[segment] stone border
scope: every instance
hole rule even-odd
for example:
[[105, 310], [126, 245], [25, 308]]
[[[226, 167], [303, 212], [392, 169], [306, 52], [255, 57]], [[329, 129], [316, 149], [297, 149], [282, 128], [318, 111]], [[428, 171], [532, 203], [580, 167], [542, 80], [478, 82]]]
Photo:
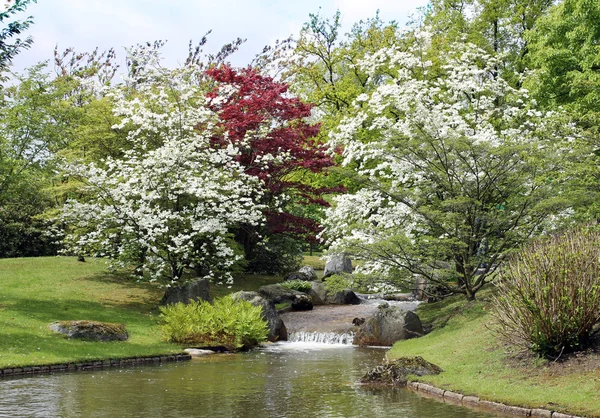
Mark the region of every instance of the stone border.
[[413, 381], [407, 383], [407, 388], [412, 391], [422, 396], [433, 398], [445, 403], [462, 406], [472, 409], [480, 409], [503, 414], [518, 416], [542, 418], [584, 418], [579, 416], [565, 414], [547, 409], [531, 409], [507, 405], [500, 403], [488, 401], [475, 396], [466, 396], [462, 394], [438, 388], [431, 385]]
[[5, 377], [49, 373], [98, 369], [114, 367], [125, 367], [144, 364], [157, 364], [169, 362], [175, 362], [191, 360], [191, 356], [185, 352], [179, 354], [143, 357], [135, 357], [119, 359], [99, 360], [94, 361], [76, 362], [37, 366], [28, 366], [0, 369], [0, 378]]

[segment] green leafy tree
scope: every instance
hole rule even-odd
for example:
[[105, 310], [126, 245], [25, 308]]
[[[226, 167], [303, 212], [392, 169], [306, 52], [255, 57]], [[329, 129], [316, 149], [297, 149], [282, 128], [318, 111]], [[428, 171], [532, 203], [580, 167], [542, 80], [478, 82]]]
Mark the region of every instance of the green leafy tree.
[[4, 11], [0, 11], [0, 23], [2, 27], [0, 30], [0, 71], [6, 71], [8, 67], [17, 54], [23, 49], [29, 48], [34, 40], [30, 37], [23, 39], [18, 36], [25, 32], [33, 22], [32, 16], [20, 21], [16, 20], [10, 21], [13, 16], [18, 13], [24, 11], [31, 2], [36, 3], [38, 0], [15, 0], [13, 4], [8, 3], [8, 7]]
[[401, 48], [383, 49], [363, 62], [363, 70], [372, 73], [383, 67], [394, 70], [372, 93], [359, 96], [353, 114], [345, 118], [332, 136], [331, 146], [343, 148], [343, 165], [354, 167], [360, 190], [336, 198], [336, 206], [327, 216], [330, 251], [349, 254], [364, 262], [361, 270], [411, 282], [417, 276], [424, 277], [443, 294], [464, 294], [467, 299], [473, 299], [508, 254], [532, 236], [549, 227], [548, 222], [570, 204], [561, 187], [571, 163], [576, 165], [585, 145], [579, 143], [571, 126], [560, 119], [560, 114], [540, 112], [525, 90], [512, 88], [505, 80], [495, 74], [498, 63], [496, 58], [471, 44], [453, 43], [450, 53], [438, 58], [439, 70], [429, 72], [433, 64], [429, 32], [415, 33], [417, 43], [408, 50]]

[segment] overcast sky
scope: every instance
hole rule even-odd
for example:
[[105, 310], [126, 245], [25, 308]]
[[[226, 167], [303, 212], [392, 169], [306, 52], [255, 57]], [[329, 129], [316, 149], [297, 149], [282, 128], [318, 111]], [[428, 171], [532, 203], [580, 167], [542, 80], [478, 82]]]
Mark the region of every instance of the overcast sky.
[[427, 5], [427, 0], [218, 0], [38, 0], [38, 4], [31, 4], [21, 17], [32, 15], [35, 23], [28, 32], [34, 37], [34, 44], [31, 49], [21, 52], [14, 61], [13, 70], [17, 71], [43, 60], [51, 59], [54, 47], [58, 44], [60, 51], [72, 46], [79, 52], [91, 51], [97, 46], [103, 50], [114, 46], [121, 64], [124, 58], [124, 47], [147, 41], [160, 39], [169, 41], [163, 50], [168, 65], [174, 65], [185, 60], [189, 40], [198, 41], [208, 29], [213, 29], [206, 50], [211, 53], [238, 37], [248, 40], [232, 59], [233, 65], [244, 66], [266, 45], [293, 34], [297, 34], [310, 13], [319, 13], [324, 16], [332, 16], [338, 8], [341, 12], [345, 30], [358, 20], [374, 16], [378, 9], [383, 21], [395, 20], [402, 24], [420, 7]]

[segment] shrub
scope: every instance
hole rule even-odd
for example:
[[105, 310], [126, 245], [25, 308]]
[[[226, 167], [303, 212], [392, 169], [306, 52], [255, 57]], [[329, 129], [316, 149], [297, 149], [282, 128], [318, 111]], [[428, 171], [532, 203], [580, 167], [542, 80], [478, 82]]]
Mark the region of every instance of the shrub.
[[581, 348], [588, 343], [593, 331], [593, 327], [600, 319], [600, 231], [590, 227], [583, 227], [559, 236], [555, 236], [535, 242], [511, 260], [504, 268], [498, 285], [499, 292], [495, 299], [496, 330], [504, 340], [514, 344], [526, 347], [546, 357], [558, 355]]
[[311, 290], [312, 286], [311, 282], [307, 281], [297, 280], [289, 280], [291, 281], [287, 281], [280, 283], [281, 286], [285, 288], [302, 292], [307, 292]]
[[280, 274], [284, 274], [291, 271], [297, 271], [303, 258], [302, 249], [302, 243], [288, 236], [275, 234], [257, 245], [248, 257], [249, 261], [246, 270], [247, 272], [254, 273], [275, 275]]
[[214, 300], [214, 305], [206, 301], [199, 302], [193, 301], [188, 304], [179, 303], [160, 308], [162, 321], [161, 328], [167, 341], [188, 345], [223, 346], [232, 351], [250, 348], [267, 339], [268, 333], [267, 324], [262, 317], [262, 310], [261, 306], [255, 306], [246, 301], [232, 299], [229, 295]]
[[335, 274], [330, 276], [325, 279], [325, 287], [328, 293], [333, 294], [340, 292], [346, 289], [353, 289], [353, 283], [351, 275]]

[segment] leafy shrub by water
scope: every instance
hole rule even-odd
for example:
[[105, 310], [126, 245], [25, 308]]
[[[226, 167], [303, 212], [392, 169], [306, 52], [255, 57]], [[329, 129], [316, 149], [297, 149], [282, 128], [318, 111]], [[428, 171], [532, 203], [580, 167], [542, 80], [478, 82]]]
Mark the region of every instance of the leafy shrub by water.
[[214, 300], [214, 304], [205, 301], [199, 302], [193, 301], [188, 304], [179, 303], [160, 308], [162, 321], [161, 328], [167, 341], [186, 345], [205, 346], [224, 346], [230, 351], [250, 348], [267, 339], [268, 333], [267, 324], [262, 317], [262, 310], [261, 306], [255, 306], [246, 301], [232, 299], [229, 295]]
[[352, 277], [349, 275], [339, 274], [335, 274], [330, 276], [325, 279], [325, 288], [330, 294], [334, 294], [342, 291], [346, 289], [353, 289], [353, 284]]
[[567, 233], [535, 242], [511, 260], [504, 268], [498, 285], [499, 292], [495, 299], [496, 310], [494, 314], [496, 321], [495, 329], [503, 339], [511, 343], [524, 346], [546, 357], [555, 356], [582, 348], [589, 342], [595, 324], [600, 321], [600, 233], [597, 228], [585, 227]]
[[302, 292], [307, 292], [311, 290], [312, 286], [311, 282], [300, 280], [289, 280], [291, 281], [287, 281], [280, 283], [281, 286], [285, 288]]

